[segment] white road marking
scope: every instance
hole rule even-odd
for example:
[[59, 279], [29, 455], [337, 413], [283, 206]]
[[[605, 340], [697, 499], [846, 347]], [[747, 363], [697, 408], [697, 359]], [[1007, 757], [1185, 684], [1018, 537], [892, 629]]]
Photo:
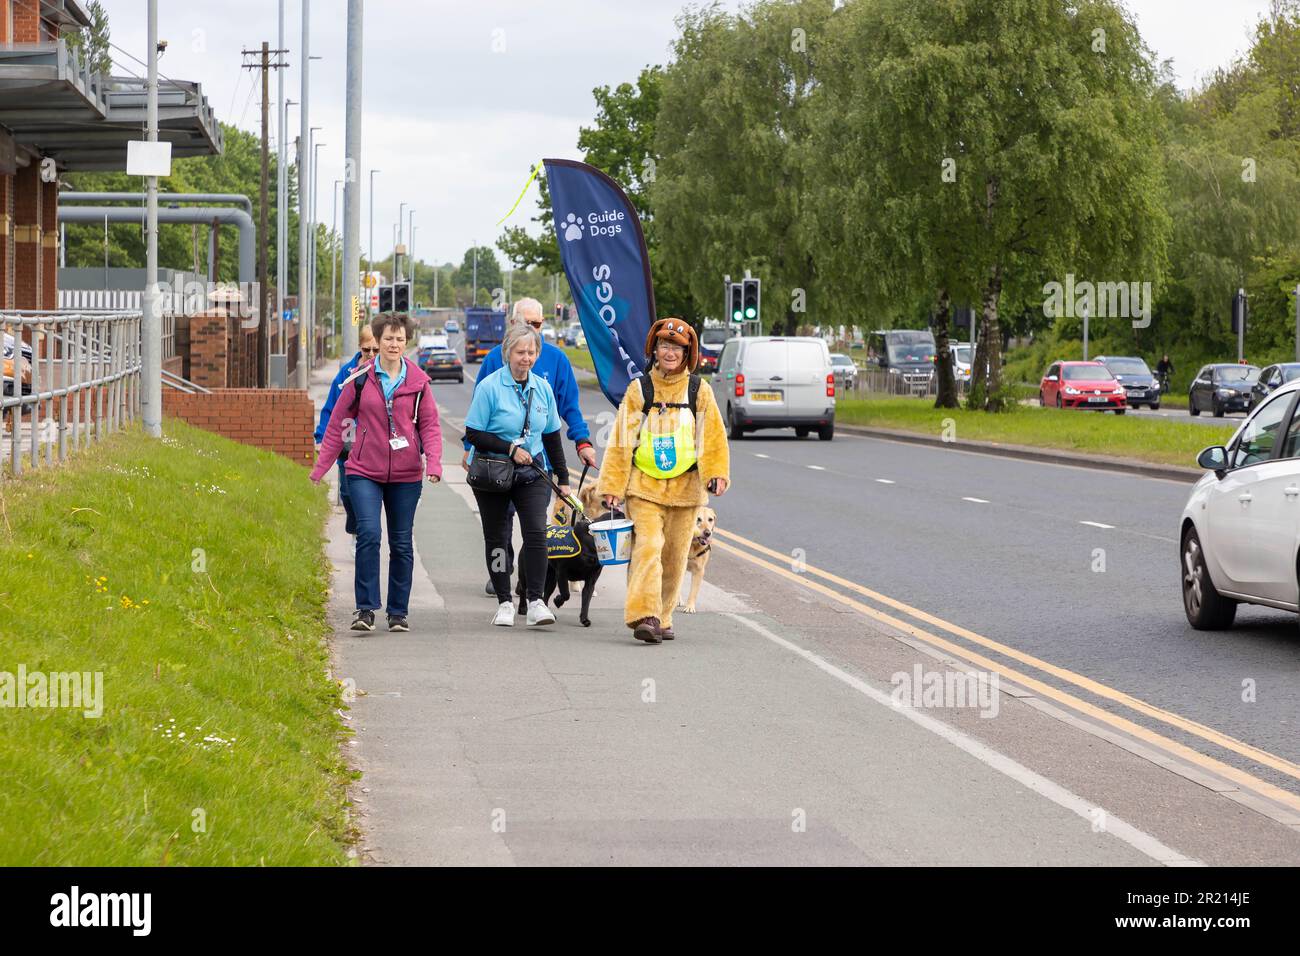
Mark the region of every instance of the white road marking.
[[892, 485], [896, 483], [894, 480], [879, 478], [874, 480], [879, 483]]
[[1083, 525], [1104, 529], [1113, 529], [1115, 526], [1107, 524], [1090, 521], [1080, 521], [1079, 523]]
[[975, 503], [990, 503], [988, 500], [975, 497], [963, 497], [962, 500]]
[[813, 465], [808, 465], [807, 467], [812, 470], [826, 471], [826, 470], [823, 466]]
[[767, 459], [770, 457], [766, 454], [760, 453], [754, 453], [754, 457], [762, 459]]
[[[723, 615], [741, 623], [874, 701], [936, 735], [986, 765], [1092, 824], [1099, 807], [961, 731], [927, 714], [906, 705], [896, 705], [891, 695], [842, 670], [819, 656], [781, 637], [741, 614], [727, 613]], [[1106, 812], [1105, 832], [1159, 863], [1170, 866], [1205, 866], [1201, 861], [1189, 857], [1165, 845], [1153, 836]]]

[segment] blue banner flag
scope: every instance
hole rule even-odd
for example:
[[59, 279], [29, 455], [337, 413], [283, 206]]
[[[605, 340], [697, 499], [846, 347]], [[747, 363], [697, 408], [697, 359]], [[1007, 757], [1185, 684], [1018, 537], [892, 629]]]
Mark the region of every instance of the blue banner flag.
[[605, 173], [585, 163], [561, 159], [544, 159], [560, 255], [603, 393], [617, 407], [631, 380], [642, 375], [646, 361], [644, 355], [645, 341], [655, 317], [654, 297], [648, 257], [639, 218], [621, 187]]

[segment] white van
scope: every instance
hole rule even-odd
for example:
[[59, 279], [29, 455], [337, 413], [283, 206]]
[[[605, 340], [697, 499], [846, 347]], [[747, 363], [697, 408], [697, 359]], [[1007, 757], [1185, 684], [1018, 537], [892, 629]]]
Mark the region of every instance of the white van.
[[742, 438], [745, 432], [765, 428], [794, 428], [797, 436], [802, 438], [815, 430], [822, 441], [833, 438], [835, 406], [835, 380], [828, 347], [822, 339], [810, 337], [768, 337], [734, 338], [726, 342], [719, 359], [718, 368], [710, 383], [733, 440]]

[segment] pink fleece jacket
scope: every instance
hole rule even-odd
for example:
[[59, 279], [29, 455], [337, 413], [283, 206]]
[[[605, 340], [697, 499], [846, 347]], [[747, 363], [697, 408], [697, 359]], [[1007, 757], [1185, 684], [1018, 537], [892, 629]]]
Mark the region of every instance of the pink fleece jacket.
[[[331, 415], [311, 478], [318, 481], [334, 464], [343, 448], [343, 427], [355, 421], [352, 447], [345, 465], [347, 475], [359, 475], [378, 482], [408, 482], [421, 480], [425, 475], [442, 477], [441, 459], [442, 445], [438, 409], [428, 377], [414, 362], [405, 358], [406, 378], [393, 394], [393, 421], [397, 435], [407, 439], [407, 447], [395, 450], [390, 445], [391, 434], [383, 391], [376, 370], [366, 364], [359, 401], [355, 381], [349, 381], [343, 387]], [[412, 421], [416, 395], [421, 394], [418, 429]]]

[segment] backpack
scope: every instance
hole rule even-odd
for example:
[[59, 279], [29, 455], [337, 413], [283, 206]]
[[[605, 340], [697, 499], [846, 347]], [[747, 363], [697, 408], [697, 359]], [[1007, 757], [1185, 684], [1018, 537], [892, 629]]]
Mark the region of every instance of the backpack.
[[[702, 381], [699, 375], [691, 374], [688, 385], [688, 401], [684, 403], [661, 403], [664, 408], [690, 408], [692, 416], [698, 420], [697, 401]], [[641, 387], [643, 394], [643, 413], [648, 415], [648, 409], [655, 404], [654, 397], [654, 385], [650, 376], [646, 374], [641, 377]]]
[[[417, 440], [417, 448], [420, 454], [423, 454], [422, 445], [418, 425], [419, 408], [423, 393], [423, 388], [416, 395], [413, 413], [413, 423]], [[369, 375], [360, 375], [354, 381], [355, 390], [353, 416], [354, 420], [358, 411], [364, 384]], [[338, 460], [346, 461], [351, 449], [352, 441], [345, 441]]]

